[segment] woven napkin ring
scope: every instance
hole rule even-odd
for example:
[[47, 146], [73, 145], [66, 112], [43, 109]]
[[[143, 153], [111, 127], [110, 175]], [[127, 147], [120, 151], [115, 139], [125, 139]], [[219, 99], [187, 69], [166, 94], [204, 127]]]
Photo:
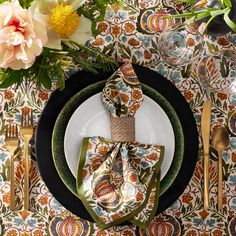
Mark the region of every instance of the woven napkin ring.
[[124, 142], [131, 142], [135, 141], [135, 118], [134, 116], [126, 117], [116, 117], [110, 116], [110, 122], [111, 138], [113, 141]]

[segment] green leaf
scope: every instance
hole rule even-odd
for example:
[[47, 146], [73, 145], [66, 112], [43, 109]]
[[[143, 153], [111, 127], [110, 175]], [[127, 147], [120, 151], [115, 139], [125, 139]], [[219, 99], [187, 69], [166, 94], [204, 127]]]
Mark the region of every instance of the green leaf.
[[224, 19], [227, 25], [235, 32], [236, 32], [236, 26], [235, 22], [234, 22], [229, 18], [229, 14], [231, 9], [228, 9], [226, 13], [224, 15]]
[[204, 12], [201, 12], [196, 15], [195, 19], [196, 21], [207, 17], [210, 15], [210, 12], [208, 11]]
[[47, 73], [43, 73], [45, 74], [43, 76], [39, 76], [41, 77], [40, 80], [43, 86], [47, 89], [51, 89], [52, 83], [51, 85], [51, 80]]
[[224, 4], [229, 8], [233, 7], [232, 6], [231, 0], [223, 0]]
[[1, 81], [0, 88], [6, 88], [16, 83], [17, 84], [19, 84], [22, 80], [24, 76], [23, 70], [16, 70], [6, 69], [1, 75]]
[[216, 17], [217, 16], [225, 13], [225, 10], [213, 10], [215, 11], [211, 11], [210, 14], [211, 16]]

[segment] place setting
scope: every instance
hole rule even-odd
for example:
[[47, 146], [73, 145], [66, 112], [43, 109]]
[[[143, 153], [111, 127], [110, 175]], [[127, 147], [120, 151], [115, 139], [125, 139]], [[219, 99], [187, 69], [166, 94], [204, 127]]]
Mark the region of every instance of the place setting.
[[[197, 160], [198, 144], [198, 136], [195, 122], [191, 110], [180, 92], [167, 80], [159, 74], [141, 66], [125, 63], [111, 75], [92, 75], [85, 72], [79, 72], [66, 81], [66, 88], [61, 92], [57, 91], [52, 94], [42, 114], [37, 127], [36, 144], [36, 151], [37, 161], [41, 175], [47, 186], [58, 201], [70, 211], [84, 219], [98, 223], [104, 228], [108, 227], [99, 220], [94, 212], [88, 205], [81, 194], [82, 190], [78, 190], [79, 174], [86, 171], [78, 168], [84, 147], [83, 140], [87, 137], [96, 138], [105, 144], [110, 142], [112, 135], [108, 112], [105, 108], [101, 98], [109, 83], [114, 78], [120, 77], [124, 85], [119, 84], [115, 85], [111, 82], [109, 94], [122, 94], [113, 106], [122, 106], [119, 111], [127, 111], [124, 101], [128, 103], [125, 91], [128, 90], [124, 87], [127, 83], [129, 87], [133, 86], [138, 98], [143, 93], [143, 102], [138, 107], [135, 118], [135, 136], [131, 140], [148, 145], [160, 145], [164, 147], [163, 161], [158, 172], [154, 174], [155, 178], [159, 177], [160, 187], [156, 187], [156, 191], [152, 190], [151, 194], [156, 200], [150, 217], [144, 221], [137, 221], [138, 226], [145, 227], [145, 222], [150, 222], [153, 217], [167, 208], [178, 198], [191, 178]], [[109, 188], [111, 181], [101, 185], [101, 191], [112, 191], [113, 187]], [[102, 165], [100, 154], [90, 154], [96, 156], [94, 166]], [[120, 222], [136, 222], [134, 218], [121, 217]], [[75, 79], [80, 78], [80, 85], [75, 88]], [[136, 89], [136, 80], [140, 82], [140, 90]], [[134, 99], [130, 103], [138, 104]], [[93, 77], [88, 82], [87, 76]], [[173, 99], [174, 94], [180, 99]], [[115, 169], [109, 173], [116, 174]], [[115, 224], [112, 220], [108, 225]], [[149, 205], [151, 200], [146, 200]], [[119, 101], [124, 105], [119, 105]], [[121, 187], [117, 187], [119, 192]], [[132, 215], [132, 211], [128, 214]]]
[[236, 29], [235, 0], [209, 1], [181, 1], [170, 2], [162, 1], [104, 0], [100, 1], [62, 0], [2, 0], [0, 4], [0, 144], [0, 207], [1, 211], [0, 234], [8, 236], [17, 235], [66, 235], [70, 236], [91, 235], [169, 236], [173, 235], [206, 236], [236, 235], [235, 197], [236, 163], [236, 70], [235, 35]]

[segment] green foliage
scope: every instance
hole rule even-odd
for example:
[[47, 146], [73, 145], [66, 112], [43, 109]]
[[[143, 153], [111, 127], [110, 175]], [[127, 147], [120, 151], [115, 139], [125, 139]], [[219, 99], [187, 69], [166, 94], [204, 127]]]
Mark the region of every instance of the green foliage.
[[236, 23], [232, 21], [229, 17], [229, 14], [231, 10], [232, 6], [232, 4], [230, 0], [219, 0], [220, 6], [219, 8], [211, 8], [206, 6], [202, 6], [200, 10], [199, 8], [200, 7], [195, 4], [198, 3], [194, 0], [176, 0], [179, 2], [186, 3], [190, 5], [190, 7], [187, 12], [170, 16], [166, 16], [165, 18], [186, 18], [186, 19], [185, 23], [189, 24], [202, 19], [205, 18], [210, 17], [208, 21], [207, 22], [207, 26], [213, 21], [215, 17], [222, 15], [225, 22], [232, 30], [232, 31], [236, 32]]
[[107, 6], [116, 2], [118, 2], [118, 0], [92, 0], [78, 8], [77, 13], [84, 16], [92, 21], [92, 31], [95, 36], [96, 34], [97, 36], [98, 32], [96, 28], [96, 24], [104, 19], [106, 11]]
[[24, 8], [28, 8], [30, 6], [33, 1], [34, 0], [19, 0], [20, 5]]
[[[58, 50], [45, 48], [40, 56], [37, 57], [35, 63], [30, 68], [18, 70], [6, 69], [0, 68], [0, 88], [6, 88], [14, 84], [19, 86], [25, 78], [32, 80], [36, 83], [37, 88], [43, 87], [47, 89], [51, 89], [54, 83], [59, 89], [63, 89], [65, 85], [64, 82], [64, 78], [67, 72], [72, 69], [73, 69], [77, 63], [82, 69], [95, 73], [99, 70], [107, 71], [115, 69], [119, 65], [113, 59], [97, 50], [84, 45], [80, 45], [75, 42], [70, 42], [70, 46], [63, 44], [63, 50]], [[93, 0], [78, 8], [78, 15], [83, 15], [92, 21], [92, 31], [94, 34], [98, 33], [96, 29], [96, 23], [104, 19], [107, 6], [118, 1], [116, 0]], [[34, 0], [18, 0], [22, 7], [28, 8]], [[0, 3], [7, 1], [5, 0], [0, 0]]]
[[71, 43], [72, 48], [67, 46], [68, 56], [69, 56], [85, 70], [88, 71], [96, 73], [98, 68], [99, 69], [100, 69], [107, 72], [108, 71], [114, 70], [119, 66], [117, 62], [115, 62], [113, 58], [110, 57], [105, 55], [96, 49], [89, 47], [85, 45], [80, 45], [75, 42], [71, 42]]
[[99, 70], [108, 71], [113, 70], [119, 65], [112, 58], [104, 54], [97, 50], [84, 45], [80, 45], [75, 42], [71, 42], [71, 46], [63, 45], [63, 50], [57, 50], [46, 48], [45, 47], [43, 52], [37, 59], [35, 63], [28, 69], [15, 70], [9, 69], [2, 69], [0, 72], [0, 88], [6, 88], [14, 84], [18, 86], [20, 85], [24, 78], [30, 79], [36, 83], [37, 88], [43, 87], [50, 90], [54, 83], [59, 89], [63, 89], [65, 85], [64, 83], [64, 79], [67, 72], [75, 67], [77, 63], [84, 70], [89, 71], [95, 73]]

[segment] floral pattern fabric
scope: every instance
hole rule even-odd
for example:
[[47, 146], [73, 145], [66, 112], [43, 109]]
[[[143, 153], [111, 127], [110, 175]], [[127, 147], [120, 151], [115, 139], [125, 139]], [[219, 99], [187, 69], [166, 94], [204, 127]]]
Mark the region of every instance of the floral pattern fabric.
[[[148, 204], [151, 192], [154, 191], [154, 199], [158, 202], [160, 178], [160, 167], [163, 159], [164, 151], [164, 146], [140, 144], [134, 141], [130, 142], [122, 141], [107, 140], [101, 137], [93, 137], [89, 138], [84, 138], [79, 158], [79, 163], [77, 179], [77, 187], [80, 198], [92, 217], [99, 226], [104, 228], [121, 223], [128, 220], [144, 228], [151, 220], [157, 208], [157, 204]], [[105, 107], [111, 116], [118, 117], [134, 116], [143, 99], [141, 87], [137, 77], [130, 63], [125, 63], [108, 79], [102, 93], [102, 100]]]
[[102, 93], [102, 101], [104, 106], [111, 116], [115, 117], [119, 117], [134, 116], [136, 112], [140, 106], [143, 100], [143, 96], [141, 86], [135, 73], [130, 63], [126, 63], [120, 67], [107, 81]]
[[77, 186], [79, 195], [85, 206], [99, 226], [106, 227], [129, 220], [136, 215], [136, 222], [142, 221], [142, 214], [138, 215], [147, 203], [149, 197], [153, 186], [159, 183], [160, 178], [159, 174], [164, 152], [164, 147], [155, 145], [150, 145], [135, 143], [118, 142], [112, 141], [96, 136], [97, 137], [84, 138], [80, 157], [77, 180]]
[[[9, 210], [9, 191], [8, 160], [9, 154], [4, 146], [4, 126], [11, 122], [20, 123], [21, 108], [30, 107], [34, 110], [34, 121], [36, 125], [51, 92], [44, 90], [37, 91], [34, 84], [28, 82], [17, 88], [13, 86], [7, 89], [0, 89], [0, 212], [1, 216], [0, 227], [0, 235], [7, 236], [56, 236], [60, 235], [77, 236], [170, 236], [176, 235], [187, 236], [236, 236], [236, 192], [235, 188], [236, 182], [236, 139], [235, 116], [236, 94], [227, 95], [222, 93], [211, 94], [212, 104], [212, 115], [211, 138], [215, 129], [220, 125], [229, 126], [230, 136], [230, 146], [223, 154], [223, 212], [217, 212], [217, 158], [213, 149], [210, 149], [210, 206], [209, 210], [203, 210], [203, 200], [202, 196], [203, 188], [202, 182], [203, 178], [203, 160], [201, 139], [199, 136], [199, 155], [197, 164], [191, 180], [182, 195], [169, 207], [154, 218], [146, 229], [141, 229], [134, 225], [116, 226], [102, 230], [95, 223], [89, 222], [68, 212], [51, 194], [42, 180], [38, 169], [33, 148], [31, 157], [30, 180], [31, 184], [30, 193], [30, 211], [22, 210], [23, 191], [22, 186], [23, 174], [21, 145], [15, 157], [16, 187], [16, 212]], [[157, 1], [153, 0], [124, 0], [125, 4], [121, 10], [115, 3], [109, 10], [104, 21], [98, 24], [99, 35], [90, 42], [92, 46], [110, 54], [118, 61], [123, 62], [128, 60], [158, 72], [167, 78], [179, 89], [192, 109], [198, 128], [200, 127], [201, 114], [203, 103], [206, 97], [196, 73], [196, 64], [177, 68], [168, 66], [163, 62], [158, 53], [157, 40], [160, 32], [164, 30], [170, 25], [174, 23], [174, 19], [168, 19], [161, 17], [177, 11], [181, 11], [187, 6], [178, 2], [166, 0]], [[216, 37], [205, 37], [205, 53], [210, 54], [217, 50], [228, 49], [236, 49], [236, 34], [229, 34]], [[149, 204], [156, 200], [151, 194]]]

